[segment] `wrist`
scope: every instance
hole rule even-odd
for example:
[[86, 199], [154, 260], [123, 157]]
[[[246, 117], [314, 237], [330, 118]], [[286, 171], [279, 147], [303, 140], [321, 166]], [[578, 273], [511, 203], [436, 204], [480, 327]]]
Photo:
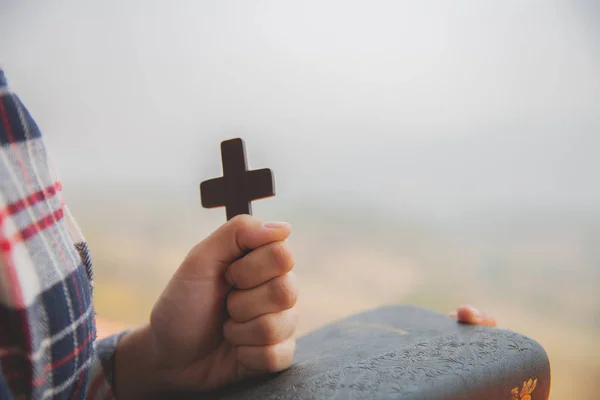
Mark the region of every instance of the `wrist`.
[[115, 354], [115, 394], [116, 398], [132, 399], [138, 399], [147, 398], [165, 389], [168, 385], [164, 374], [161, 372], [158, 364], [157, 349], [153, 334], [149, 325], [144, 325], [125, 334], [119, 341]]

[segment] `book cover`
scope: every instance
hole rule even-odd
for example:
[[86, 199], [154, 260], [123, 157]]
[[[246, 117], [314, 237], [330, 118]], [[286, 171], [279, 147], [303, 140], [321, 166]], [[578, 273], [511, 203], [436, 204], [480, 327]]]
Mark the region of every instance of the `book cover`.
[[448, 400], [547, 400], [550, 392], [550, 364], [545, 350], [534, 340], [516, 332], [502, 329], [462, 324], [448, 316], [418, 307], [408, 306], [386, 306], [358, 314], [329, 324], [298, 339], [296, 356], [293, 364], [288, 370], [262, 379], [231, 387], [211, 394], [180, 394], [176, 398], [270, 400], [314, 399], [431, 400], [439, 399]]

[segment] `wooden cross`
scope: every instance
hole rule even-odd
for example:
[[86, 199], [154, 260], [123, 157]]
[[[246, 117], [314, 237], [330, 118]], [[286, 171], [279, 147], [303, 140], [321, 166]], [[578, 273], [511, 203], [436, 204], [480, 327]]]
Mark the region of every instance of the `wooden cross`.
[[251, 201], [268, 197], [275, 196], [275, 191], [271, 169], [247, 170], [244, 142], [239, 137], [221, 142], [221, 148], [223, 176], [205, 181], [200, 184], [202, 206], [206, 208], [212, 208], [225, 206], [227, 219], [229, 220], [237, 215], [244, 214], [252, 215], [251, 206]]

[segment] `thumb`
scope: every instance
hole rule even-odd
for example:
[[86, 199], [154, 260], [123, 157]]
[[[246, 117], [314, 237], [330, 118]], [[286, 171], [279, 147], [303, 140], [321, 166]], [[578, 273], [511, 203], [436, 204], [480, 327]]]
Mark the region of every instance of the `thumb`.
[[270, 243], [287, 239], [291, 233], [291, 227], [288, 223], [282, 222], [263, 222], [249, 215], [240, 215], [233, 218], [224, 224], [197, 245], [195, 247], [192, 252], [193, 256], [198, 258], [197, 261], [203, 265], [213, 265], [216, 267], [226, 267], [236, 260], [244, 256], [247, 252]]

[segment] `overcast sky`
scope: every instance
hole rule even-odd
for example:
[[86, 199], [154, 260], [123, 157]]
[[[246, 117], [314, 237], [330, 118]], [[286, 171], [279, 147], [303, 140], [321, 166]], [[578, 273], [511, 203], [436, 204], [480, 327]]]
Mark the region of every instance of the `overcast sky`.
[[285, 201], [311, 199], [329, 205], [351, 200], [392, 208], [411, 209], [417, 212], [453, 213], [490, 207], [542, 207], [597, 211], [600, 207], [600, 52], [599, 7], [592, 1], [349, 1], [178, 1], [12, 2], [0, 0], [0, 61], [14, 90], [19, 94], [41, 126], [66, 184], [88, 180], [102, 186], [114, 181], [190, 186], [220, 174], [219, 141], [236, 136], [245, 138], [251, 168], [272, 167], [279, 196]]

